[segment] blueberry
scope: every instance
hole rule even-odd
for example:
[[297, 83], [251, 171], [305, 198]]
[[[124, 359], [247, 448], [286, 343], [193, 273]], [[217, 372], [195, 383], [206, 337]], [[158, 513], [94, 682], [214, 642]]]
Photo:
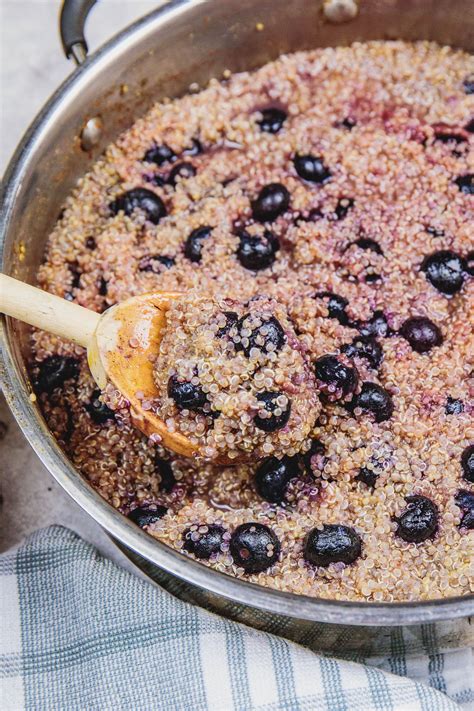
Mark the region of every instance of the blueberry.
[[314, 366], [316, 378], [324, 384], [335, 391], [341, 391], [343, 396], [347, 395], [356, 389], [358, 382], [358, 373], [356, 369], [348, 366], [343, 363], [334, 355], [325, 355], [318, 358], [315, 362]]
[[90, 236], [86, 239], [86, 240], [85, 244], [87, 249], [91, 250], [91, 251], [96, 249], [97, 245], [95, 240], [94, 237]]
[[171, 185], [175, 186], [178, 179], [185, 180], [190, 178], [196, 175], [196, 170], [192, 164], [188, 162], [183, 162], [175, 165], [169, 174], [168, 181]]
[[442, 229], [431, 226], [427, 226], [426, 228], [426, 232], [431, 235], [435, 237], [441, 237], [445, 235], [445, 231]]
[[100, 400], [101, 392], [99, 389], [93, 391], [90, 401], [85, 407], [91, 418], [96, 424], [102, 424], [110, 420], [115, 419], [115, 413], [105, 403]]
[[390, 419], [393, 413], [394, 407], [393, 401], [391, 396], [383, 387], [372, 382], [365, 381], [362, 385], [361, 392], [354, 397], [351, 407], [361, 408], [364, 413], [368, 413], [373, 415], [375, 422], [379, 423], [386, 420]]
[[224, 317], [225, 315], [226, 322], [225, 326], [224, 326], [218, 330], [216, 335], [221, 338], [227, 335], [232, 327], [238, 322], [239, 318], [237, 313], [232, 311], [227, 311], [223, 312]]
[[337, 320], [343, 325], [349, 325], [349, 318], [345, 310], [349, 302], [344, 297], [328, 292], [318, 292], [315, 296], [319, 298], [327, 299], [328, 316]]
[[400, 329], [400, 335], [407, 340], [413, 350], [419, 353], [425, 353], [433, 348], [442, 344], [443, 338], [440, 329], [429, 319], [425, 317], [411, 317], [404, 322]]
[[201, 410], [207, 401], [207, 397], [200, 386], [191, 383], [187, 381], [179, 381], [175, 376], [171, 376], [168, 382], [167, 392], [169, 397], [173, 399], [179, 410]]
[[211, 556], [220, 552], [225, 530], [222, 526], [215, 524], [205, 524], [201, 527], [208, 529], [204, 532], [199, 532], [200, 526], [193, 530], [193, 527], [189, 528], [183, 533], [184, 549], [199, 559], [208, 560]]
[[340, 127], [344, 128], [347, 130], [351, 131], [357, 124], [358, 123], [354, 119], [350, 117], [346, 117], [339, 123]]
[[117, 214], [122, 210], [128, 217], [137, 209], [141, 210], [149, 221], [154, 224], [158, 224], [161, 218], [165, 217], [167, 213], [166, 207], [161, 199], [156, 194], [149, 190], [144, 188], [135, 188], [123, 194], [110, 203], [110, 208], [113, 214]]
[[365, 275], [365, 282], [368, 283], [375, 283], [381, 281], [382, 278], [380, 274], [373, 272], [371, 272]]
[[321, 158], [310, 154], [304, 155], [296, 155], [293, 162], [298, 176], [307, 181], [320, 184], [329, 180], [331, 176], [331, 173]]
[[365, 251], [372, 251], [380, 255], [383, 255], [383, 250], [377, 242], [371, 238], [365, 237], [359, 237], [354, 243], [356, 246]]
[[468, 195], [474, 195], [474, 173], [466, 174], [457, 177], [454, 181], [462, 193]]
[[288, 208], [290, 200], [290, 195], [286, 187], [279, 183], [272, 183], [263, 187], [255, 201], [252, 202], [252, 211], [254, 219], [261, 222], [270, 222], [274, 220], [280, 215], [286, 212]]
[[376, 310], [368, 321], [364, 322], [358, 322], [357, 327], [362, 337], [368, 337], [373, 336], [376, 337], [386, 337], [391, 336], [392, 332], [388, 324], [385, 314], [380, 310]]
[[349, 344], [342, 345], [341, 351], [349, 358], [357, 358], [366, 360], [371, 367], [377, 369], [380, 365], [383, 358], [383, 350], [377, 340], [372, 336], [358, 336]]
[[152, 524], [159, 520], [167, 513], [167, 509], [163, 506], [154, 504], [144, 506], [135, 508], [128, 514], [128, 518], [140, 527], [143, 528]]
[[325, 452], [325, 447], [321, 441], [315, 438], [316, 439], [312, 439], [310, 447], [306, 452], [300, 455], [300, 460], [306, 472], [311, 475], [314, 473], [312, 465], [313, 457], [317, 455], [323, 455]]
[[316, 528], [311, 530], [306, 538], [304, 546], [304, 556], [305, 560], [312, 564], [317, 566], [326, 567], [332, 563], [342, 562], [346, 564], [350, 564], [356, 561], [360, 557], [362, 549], [362, 544], [361, 539], [357, 532], [352, 528], [344, 525], [337, 524], [335, 525], [324, 525], [322, 530]]
[[467, 273], [471, 276], [474, 276], [474, 250], [471, 251], [466, 254], [465, 265], [465, 269]]
[[463, 478], [470, 482], [474, 484], [474, 444], [466, 447], [463, 452], [461, 456], [461, 464], [463, 472]]
[[276, 400], [284, 395], [280, 392], [263, 391], [257, 395], [260, 408], [270, 415], [263, 418], [259, 413], [254, 417], [254, 423], [257, 428], [265, 432], [273, 432], [284, 427], [287, 423], [289, 419], [291, 411], [291, 400], [287, 398], [287, 403], [281, 407]]
[[[282, 348], [286, 341], [286, 337], [283, 329], [280, 323], [276, 317], [272, 316], [262, 322], [261, 325], [252, 330], [250, 336], [243, 338], [242, 342], [235, 345], [237, 350], [242, 349], [245, 355], [249, 357], [252, 348], [256, 348], [264, 352], [274, 351], [278, 351]], [[245, 324], [250, 315], [246, 314], [240, 318], [236, 325], [239, 333], [246, 328]]]
[[273, 531], [265, 525], [255, 522], [250, 522], [239, 525], [232, 535], [230, 543], [230, 551], [233, 559], [236, 565], [244, 569], [245, 573], [258, 573], [264, 571], [275, 563], [278, 559], [281, 548], [279, 540]]
[[339, 199], [335, 209], [335, 215], [337, 220], [341, 220], [345, 218], [350, 209], [354, 206], [354, 199], [350, 198], [344, 197]]
[[466, 76], [464, 80], [463, 81], [463, 87], [465, 94], [470, 95], [470, 94], [474, 94], [474, 74], [469, 74], [471, 75]]
[[452, 143], [460, 144], [466, 142], [467, 140], [466, 136], [460, 133], [455, 130], [449, 130], [449, 127], [442, 128], [436, 129], [434, 134], [435, 140], [444, 143]]
[[470, 133], [474, 133], [474, 118], [472, 118], [464, 127], [466, 131]]
[[285, 456], [280, 460], [275, 457], [270, 457], [262, 461], [257, 468], [255, 474], [255, 487], [259, 495], [266, 501], [279, 504], [283, 502], [288, 484], [290, 480], [298, 475], [299, 471], [297, 458]]
[[192, 157], [203, 153], [203, 148], [201, 142], [197, 139], [192, 139], [191, 145], [183, 150], [183, 155]]
[[99, 280], [98, 287], [98, 292], [100, 296], [106, 296], [107, 294], [108, 286], [108, 282], [103, 278], [105, 277], [101, 277]]
[[236, 254], [238, 259], [242, 266], [249, 270], [258, 271], [270, 267], [274, 262], [276, 257], [276, 253], [279, 249], [279, 242], [273, 233], [266, 231], [263, 236], [251, 236], [244, 230], [239, 233], [240, 242]]
[[451, 295], [457, 293], [463, 286], [465, 275], [464, 276], [465, 263], [463, 259], [455, 253], [449, 250], [441, 250], [425, 258], [421, 266], [421, 270], [425, 272], [426, 277], [437, 290], [444, 294]]
[[176, 479], [173, 472], [170, 462], [156, 455], [154, 461], [155, 473], [160, 476], [159, 490], [169, 494], [176, 483]]
[[75, 261], [68, 264], [68, 268], [72, 276], [71, 285], [72, 289], [80, 287], [80, 278], [82, 273], [79, 266]]
[[261, 110], [262, 118], [257, 122], [263, 132], [274, 134], [279, 132], [288, 116], [283, 110], [273, 107], [272, 107]]
[[378, 477], [378, 474], [374, 471], [366, 467], [361, 467], [357, 476], [356, 477], [357, 480], [362, 482], [372, 489], [374, 488]]
[[208, 238], [212, 231], [212, 227], [208, 226], [202, 226], [193, 230], [189, 235], [186, 240], [184, 248], [184, 254], [191, 262], [198, 263], [201, 261], [202, 255], [202, 249], [204, 240]]
[[433, 537], [438, 527], [438, 507], [428, 498], [422, 495], [406, 496], [407, 507], [397, 520], [398, 527], [395, 534], [407, 542], [420, 543], [428, 539]]
[[462, 510], [463, 514], [460, 524], [460, 527], [466, 528], [470, 530], [474, 529], [474, 493], [464, 490], [460, 490], [455, 497], [455, 501], [458, 507]]
[[52, 393], [55, 388], [63, 385], [65, 381], [75, 378], [79, 375], [79, 362], [74, 358], [55, 355], [45, 358], [38, 366], [38, 374], [35, 385], [40, 392]]
[[161, 273], [163, 271], [163, 267], [166, 269], [170, 269], [175, 263], [175, 258], [164, 255], [146, 255], [139, 261], [138, 268], [138, 272], [151, 272], [157, 274]]
[[176, 154], [173, 151], [168, 145], [162, 143], [162, 145], [153, 147], [146, 152], [144, 156], [144, 161], [150, 163], [154, 163], [160, 166], [165, 164], [174, 162], [177, 158]]
[[450, 396], [448, 396], [445, 407], [445, 414], [450, 415], [456, 415], [461, 414], [464, 410], [464, 405], [461, 399], [455, 399]]

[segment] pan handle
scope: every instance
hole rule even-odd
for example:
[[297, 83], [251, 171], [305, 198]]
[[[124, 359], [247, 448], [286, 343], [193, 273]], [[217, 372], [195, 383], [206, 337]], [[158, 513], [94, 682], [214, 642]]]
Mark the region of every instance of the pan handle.
[[73, 58], [76, 64], [80, 65], [85, 61], [88, 49], [84, 34], [85, 23], [88, 15], [97, 0], [64, 0], [62, 5], [60, 17], [60, 31], [62, 44], [65, 54], [68, 59]]

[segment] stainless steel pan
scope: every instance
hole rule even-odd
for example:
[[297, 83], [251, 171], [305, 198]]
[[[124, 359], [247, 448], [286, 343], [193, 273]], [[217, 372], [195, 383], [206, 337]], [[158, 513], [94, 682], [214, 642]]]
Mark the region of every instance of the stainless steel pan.
[[[121, 33], [88, 59], [83, 30], [85, 17], [93, 0], [66, 1], [62, 29], [66, 52], [82, 64], [51, 98], [27, 132], [11, 162], [4, 182], [1, 227], [3, 271], [32, 283], [43, 254], [45, 242], [67, 194], [108, 143], [158, 98], [183, 94], [191, 84], [203, 85], [211, 77], [220, 77], [226, 68], [234, 71], [257, 67], [283, 52], [377, 38], [427, 39], [474, 50], [474, 15], [471, 0], [360, 0], [358, 9], [352, 0], [339, 0], [347, 10], [335, 15], [345, 22], [331, 22], [334, 12], [325, 12], [320, 0], [181, 0], [160, 4], [157, 10]], [[293, 618], [359, 625], [399, 625], [468, 616], [474, 612], [473, 596], [429, 602], [398, 604], [352, 603], [308, 598], [271, 590], [217, 573], [155, 541], [107, 504], [74, 469], [49, 432], [36, 405], [30, 399], [31, 388], [24, 364], [28, 353], [28, 332], [22, 325], [9, 321], [1, 323], [2, 375], [6, 397], [24, 433], [47, 468], [70, 495], [113, 536], [129, 548], [171, 574], [215, 595]], [[263, 31], [257, 31], [257, 22], [263, 25]]]

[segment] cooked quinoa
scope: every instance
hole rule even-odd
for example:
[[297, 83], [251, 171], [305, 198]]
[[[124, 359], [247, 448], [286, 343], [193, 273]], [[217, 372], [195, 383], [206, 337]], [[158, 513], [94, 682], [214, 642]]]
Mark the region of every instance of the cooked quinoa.
[[[236, 75], [224, 82], [213, 81], [201, 93], [157, 104], [116, 141], [78, 184], [51, 235], [38, 281], [45, 289], [98, 311], [131, 296], [155, 290], [197, 292], [210, 301], [237, 301], [239, 318], [264, 303], [280, 305], [283, 330], [294, 335], [292, 354], [302, 354], [311, 364], [304, 386], [312, 390], [299, 413], [303, 421], [314, 407], [316, 417], [308, 438], [301, 432], [301, 452], [258, 457], [236, 466], [218, 466], [175, 456], [133, 429], [121, 411], [108, 409], [91, 378], [83, 349], [41, 332], [34, 332], [32, 370], [47, 423], [77, 468], [104, 498], [156, 538], [218, 570], [277, 589], [331, 599], [382, 601], [424, 600], [473, 592], [474, 461], [473, 392], [473, 224], [474, 62], [468, 54], [428, 43], [373, 42], [284, 56], [253, 73]], [[283, 348], [278, 351], [274, 372], [291, 378]], [[186, 312], [177, 310], [175, 316], [186, 329]], [[212, 430], [206, 420], [203, 438]]]
[[222, 459], [255, 461], [267, 456], [295, 455], [311, 446], [309, 437], [321, 408], [314, 375], [308, 355], [304, 351], [285, 310], [274, 301], [260, 297], [245, 304], [227, 299], [217, 301], [202, 297], [199, 293], [190, 292], [185, 296], [174, 301], [167, 312], [166, 323], [154, 369], [157, 388], [156, 411], [171, 432], [179, 431], [198, 447], [202, 457], [209, 460]]

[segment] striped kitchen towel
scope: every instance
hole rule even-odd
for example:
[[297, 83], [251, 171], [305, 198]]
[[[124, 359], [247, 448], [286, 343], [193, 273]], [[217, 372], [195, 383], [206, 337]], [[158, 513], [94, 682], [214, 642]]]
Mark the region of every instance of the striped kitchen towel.
[[444, 692], [405, 677], [391, 674], [374, 667], [319, 655], [288, 640], [229, 621], [185, 602], [119, 568], [69, 530], [55, 526], [33, 533], [17, 550], [0, 555], [0, 707], [5, 711], [68, 711], [155, 711], [208, 711], [275, 711], [279, 709], [309, 711], [453, 711], [462, 707], [449, 695], [458, 694], [458, 702], [469, 701], [470, 650], [457, 650], [454, 664], [465, 683], [462, 695], [447, 677]]

